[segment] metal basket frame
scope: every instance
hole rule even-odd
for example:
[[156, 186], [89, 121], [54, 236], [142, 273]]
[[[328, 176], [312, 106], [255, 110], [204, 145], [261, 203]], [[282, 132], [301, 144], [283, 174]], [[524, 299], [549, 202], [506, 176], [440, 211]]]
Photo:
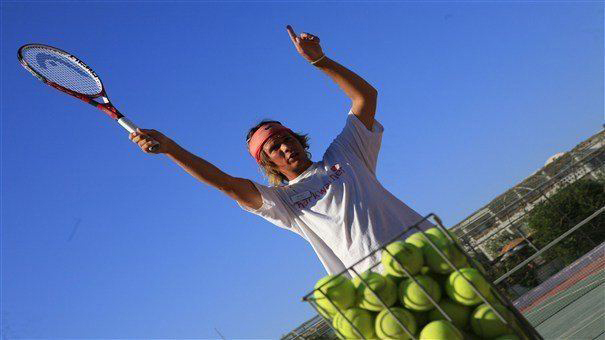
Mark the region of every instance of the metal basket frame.
[[[441, 220], [435, 213], [430, 213], [414, 224], [405, 228], [401, 233], [382, 246], [376, 249], [327, 281], [303, 297], [302, 300], [310, 303], [315, 310], [332, 326], [332, 322], [326, 317], [329, 313], [316, 303], [314, 293], [319, 292], [330, 304], [349, 324], [360, 339], [364, 339], [362, 332], [348, 319], [344, 312], [320, 289], [336, 278], [351, 271], [361, 280], [377, 299], [385, 310], [395, 319], [397, 323], [407, 334], [412, 339], [418, 339], [404, 323], [396, 316], [379, 295], [360, 274], [354, 267], [379, 251], [386, 251], [401, 267], [406, 275], [403, 279], [410, 279], [416, 283], [423, 293], [447, 321], [452, 322], [452, 318], [444, 311], [428, 292], [407, 269], [386, 247], [394, 241], [402, 241], [401, 237], [413, 230], [420, 232], [424, 239], [454, 271], [447, 274], [450, 275], [454, 272], [458, 272], [463, 279], [469, 284], [472, 289], [481, 299], [483, 303], [488, 305], [500, 320], [509, 327], [522, 339], [543, 339], [522, 314], [513, 306], [512, 302], [499, 293], [497, 287], [487, 279], [485, 271], [464, 250], [443, 225]], [[431, 223], [445, 235], [453, 246], [464, 255], [470, 267], [478, 270], [488, 284], [491, 292], [498, 302], [509, 310], [512, 314], [508, 313], [508, 318], [500, 313], [481, 291], [468, 279], [461, 272], [445, 254], [424, 232], [426, 228], [419, 227], [426, 222]], [[380, 264], [376, 263], [365, 271], [371, 270]], [[346, 338], [339, 331], [334, 329], [341, 337]]]

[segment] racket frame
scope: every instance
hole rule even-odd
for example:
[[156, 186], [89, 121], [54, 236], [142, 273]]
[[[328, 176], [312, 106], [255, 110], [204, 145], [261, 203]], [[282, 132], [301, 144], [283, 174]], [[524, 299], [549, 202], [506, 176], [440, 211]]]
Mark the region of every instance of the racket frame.
[[[108, 97], [104, 86], [99, 76], [85, 63], [75, 56], [63, 50], [52, 46], [35, 43], [22, 45], [18, 51], [18, 59], [22, 66], [33, 75], [44, 83], [56, 89], [93, 106], [100, 110], [119, 123], [125, 129], [131, 133], [136, 132], [138, 126], [124, 116], [111, 102]], [[95, 81], [99, 83], [101, 90], [98, 94], [88, 95], [71, 90], [51, 81], [31, 67], [25, 59], [23, 55], [23, 50], [29, 47], [38, 47], [57, 51], [87, 70], [93, 76]], [[160, 147], [156, 141], [149, 149], [149, 151], [155, 151]], [[99, 98], [102, 102], [95, 100]]]

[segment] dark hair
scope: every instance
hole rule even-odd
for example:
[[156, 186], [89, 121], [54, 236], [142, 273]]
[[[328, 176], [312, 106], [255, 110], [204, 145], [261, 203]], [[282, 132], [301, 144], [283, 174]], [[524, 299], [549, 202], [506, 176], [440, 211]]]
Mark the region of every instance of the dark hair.
[[[259, 165], [260, 168], [272, 186], [278, 186], [281, 184], [287, 184], [288, 180], [286, 176], [281, 173], [273, 162], [271, 162], [265, 152], [261, 150], [261, 161]], [[299, 141], [305, 150], [308, 158], [311, 159], [312, 155], [308, 150], [309, 148], [309, 139], [308, 134], [301, 134], [293, 132], [293, 136]], [[246, 148], [248, 151], [248, 144], [253, 134], [263, 125], [269, 123], [277, 123], [281, 125], [281, 122], [278, 121], [265, 119], [249, 130], [246, 136]]]

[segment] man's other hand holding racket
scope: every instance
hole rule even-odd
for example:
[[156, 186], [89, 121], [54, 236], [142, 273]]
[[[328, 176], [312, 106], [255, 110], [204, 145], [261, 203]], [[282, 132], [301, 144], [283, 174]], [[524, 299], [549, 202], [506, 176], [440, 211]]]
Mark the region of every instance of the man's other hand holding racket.
[[[148, 153], [158, 154], [169, 153], [174, 150], [175, 150], [177, 146], [175, 142], [164, 135], [160, 132], [156, 130], [150, 129], [142, 129], [138, 128], [135, 132], [130, 133], [129, 138], [141, 148], [143, 152]], [[159, 147], [152, 149], [151, 146], [156, 145], [154, 144], [159, 143]]]

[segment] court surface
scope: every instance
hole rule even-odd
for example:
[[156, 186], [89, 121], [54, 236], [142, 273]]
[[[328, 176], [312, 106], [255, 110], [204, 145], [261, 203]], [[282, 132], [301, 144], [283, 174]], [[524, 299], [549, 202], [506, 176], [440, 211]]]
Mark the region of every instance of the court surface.
[[524, 314], [545, 339], [605, 339], [605, 271], [600, 271], [575, 284], [542, 302]]

